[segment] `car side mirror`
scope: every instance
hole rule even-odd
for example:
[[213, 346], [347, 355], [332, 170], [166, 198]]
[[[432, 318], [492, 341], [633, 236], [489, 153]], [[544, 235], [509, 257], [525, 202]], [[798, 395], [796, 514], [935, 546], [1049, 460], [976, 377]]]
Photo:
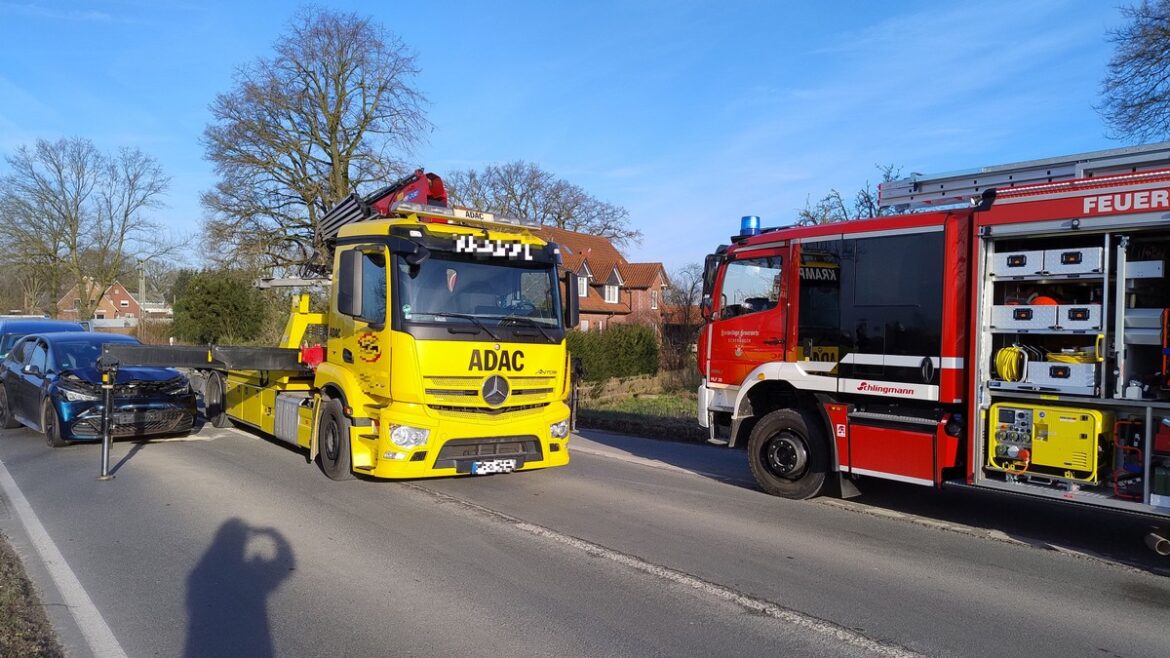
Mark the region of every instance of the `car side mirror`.
[[22, 373], [30, 375], [40, 375], [42, 374], [40, 369], [37, 365], [29, 364], [22, 368]]

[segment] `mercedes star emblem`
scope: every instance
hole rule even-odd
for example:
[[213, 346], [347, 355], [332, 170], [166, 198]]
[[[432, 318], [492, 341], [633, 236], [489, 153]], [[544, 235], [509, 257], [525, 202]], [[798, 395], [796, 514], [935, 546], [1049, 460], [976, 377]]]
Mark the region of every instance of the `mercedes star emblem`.
[[507, 399], [510, 392], [510, 388], [508, 382], [503, 377], [496, 375], [488, 378], [483, 385], [482, 392], [483, 398], [488, 405], [493, 406], [497, 406], [503, 404]]

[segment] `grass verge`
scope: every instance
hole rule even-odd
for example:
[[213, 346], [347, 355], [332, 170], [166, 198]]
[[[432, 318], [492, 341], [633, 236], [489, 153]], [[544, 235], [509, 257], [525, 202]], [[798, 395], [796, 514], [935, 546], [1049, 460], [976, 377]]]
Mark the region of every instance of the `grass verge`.
[[53, 630], [31, 584], [25, 575], [21, 562], [4, 536], [0, 534], [0, 655], [7, 658], [44, 657], [56, 658], [65, 656]]
[[614, 401], [589, 403], [578, 411], [578, 426], [585, 428], [598, 429], [659, 439], [689, 442], [705, 442], [708, 431], [698, 426], [695, 415], [696, 403], [694, 395], [685, 393], [665, 394], [637, 395]]

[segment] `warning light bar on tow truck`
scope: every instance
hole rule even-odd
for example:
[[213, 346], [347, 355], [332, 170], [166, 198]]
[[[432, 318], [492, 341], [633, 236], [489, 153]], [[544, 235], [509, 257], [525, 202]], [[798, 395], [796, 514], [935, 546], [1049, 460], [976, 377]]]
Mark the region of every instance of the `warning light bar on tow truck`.
[[397, 202], [390, 207], [391, 213], [408, 214], [418, 214], [423, 222], [429, 219], [443, 223], [450, 223], [467, 224], [475, 226], [482, 224], [502, 224], [506, 227], [539, 228], [540, 222], [534, 220], [500, 216], [488, 212], [465, 208], [453, 207], [445, 207], [407, 202]]

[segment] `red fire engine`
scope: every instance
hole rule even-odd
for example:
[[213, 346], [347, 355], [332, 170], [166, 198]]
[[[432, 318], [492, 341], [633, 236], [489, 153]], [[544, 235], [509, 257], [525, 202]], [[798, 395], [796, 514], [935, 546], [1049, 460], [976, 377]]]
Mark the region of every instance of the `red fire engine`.
[[[764, 491], [789, 498], [811, 498], [833, 483], [842, 495], [856, 494], [856, 475], [934, 486], [949, 484], [1018, 493], [1166, 518], [1170, 516], [1170, 291], [1165, 274], [1170, 251], [1170, 142], [994, 167], [937, 177], [918, 176], [881, 186], [881, 204], [907, 213], [858, 221], [760, 230], [758, 218], [745, 218], [741, 233], [706, 259], [703, 306], [705, 324], [699, 336], [699, 420], [713, 442], [746, 447], [753, 474]], [[1150, 546], [1170, 555], [1170, 540], [1153, 534]]]

